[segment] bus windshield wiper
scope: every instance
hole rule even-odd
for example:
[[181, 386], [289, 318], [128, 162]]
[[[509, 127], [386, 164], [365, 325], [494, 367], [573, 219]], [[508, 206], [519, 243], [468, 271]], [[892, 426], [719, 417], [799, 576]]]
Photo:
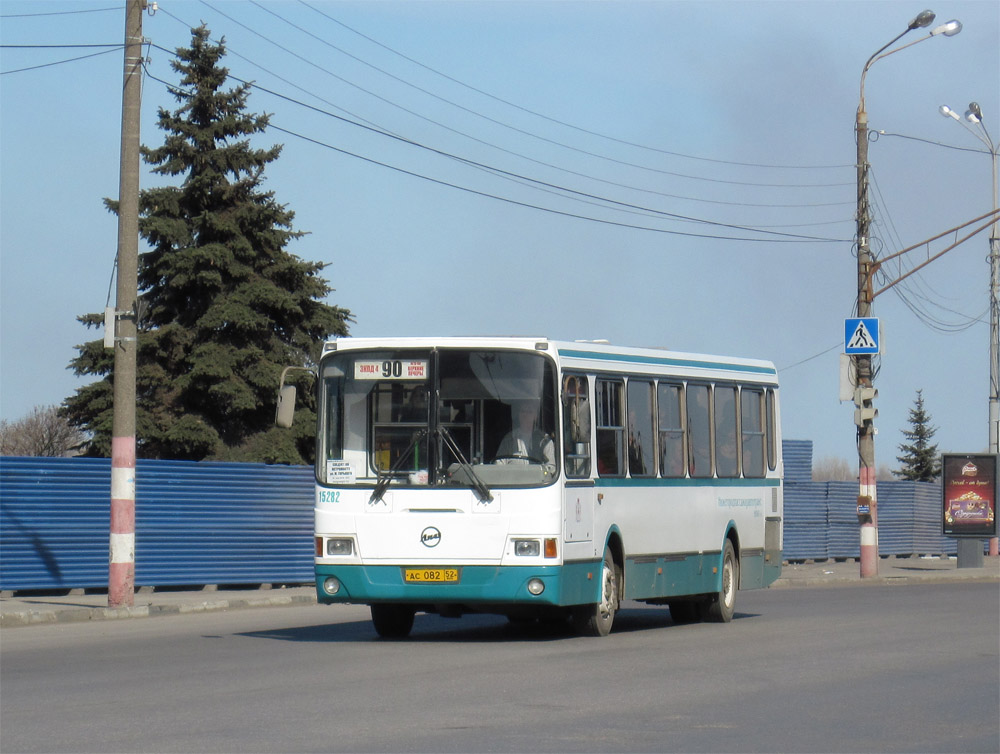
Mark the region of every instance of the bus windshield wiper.
[[461, 468], [467, 473], [476, 492], [481, 502], [486, 503], [490, 502], [494, 499], [491, 491], [487, 485], [480, 479], [471, 465], [464, 456], [449, 430], [444, 426], [439, 426], [436, 431], [439, 436], [443, 439], [448, 448], [455, 456], [459, 461]]
[[427, 436], [428, 431], [425, 428], [415, 432], [408, 446], [391, 467], [385, 472], [379, 471], [378, 479], [372, 494], [368, 502], [370, 504], [380, 501], [393, 477], [407, 460], [418, 442]]

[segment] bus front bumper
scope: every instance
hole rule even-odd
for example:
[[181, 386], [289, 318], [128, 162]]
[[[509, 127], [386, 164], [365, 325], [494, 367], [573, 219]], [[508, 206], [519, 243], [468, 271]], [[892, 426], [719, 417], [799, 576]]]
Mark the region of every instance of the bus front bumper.
[[[388, 603], [492, 605], [500, 604], [561, 606], [596, 602], [599, 598], [600, 561], [554, 566], [460, 566], [449, 569], [459, 572], [455, 581], [428, 581], [413, 583], [404, 580], [404, 572], [414, 568], [405, 566], [315, 565], [317, 597], [319, 603]], [[424, 571], [445, 571], [445, 568], [429, 568]]]

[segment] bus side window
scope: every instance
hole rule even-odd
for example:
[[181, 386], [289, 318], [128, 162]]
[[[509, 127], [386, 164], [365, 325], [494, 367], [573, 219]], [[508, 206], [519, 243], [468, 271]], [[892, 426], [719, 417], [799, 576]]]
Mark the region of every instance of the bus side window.
[[624, 463], [623, 384], [618, 381], [598, 379], [596, 388], [597, 404], [596, 434], [597, 446], [597, 461], [599, 474], [607, 476], [619, 476], [624, 474]]
[[683, 406], [683, 385], [660, 382], [658, 386], [657, 402], [660, 461], [660, 474], [665, 477], [685, 477], [685, 454], [682, 410]]
[[766, 391], [765, 408], [766, 438], [767, 449], [768, 467], [771, 471], [775, 470], [777, 466], [776, 419], [775, 391], [770, 389]]
[[764, 413], [763, 391], [745, 388], [740, 391], [742, 449], [744, 477], [764, 477], [765, 435], [763, 419]]
[[628, 431], [627, 435], [629, 476], [655, 476], [655, 467], [653, 397], [653, 382], [644, 380], [630, 379], [627, 388]]
[[689, 384], [686, 391], [687, 425], [689, 457], [689, 472], [692, 477], [710, 477], [712, 473], [711, 462], [711, 430], [709, 404], [710, 387], [707, 385]]
[[714, 416], [716, 451], [716, 471], [718, 477], [734, 478], [739, 476], [739, 464], [737, 439], [736, 386], [722, 386], [716, 385], [714, 392]]
[[573, 478], [589, 477], [591, 464], [590, 447], [591, 424], [590, 415], [589, 388], [586, 376], [580, 375], [565, 375], [563, 382], [564, 432], [564, 447], [566, 475]]

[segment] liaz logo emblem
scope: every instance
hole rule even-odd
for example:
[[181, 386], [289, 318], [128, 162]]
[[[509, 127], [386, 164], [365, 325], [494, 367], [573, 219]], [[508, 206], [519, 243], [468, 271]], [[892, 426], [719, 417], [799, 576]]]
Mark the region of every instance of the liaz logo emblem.
[[426, 527], [421, 533], [420, 540], [423, 545], [429, 548], [437, 547], [441, 540], [441, 532], [435, 527]]

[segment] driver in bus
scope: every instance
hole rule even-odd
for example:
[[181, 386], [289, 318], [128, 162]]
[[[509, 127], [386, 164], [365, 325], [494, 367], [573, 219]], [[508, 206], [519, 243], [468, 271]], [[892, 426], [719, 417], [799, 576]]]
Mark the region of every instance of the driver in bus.
[[496, 454], [496, 462], [501, 463], [542, 464], [546, 473], [555, 473], [555, 451], [553, 439], [536, 427], [539, 409], [539, 401], [523, 400], [514, 403], [512, 407], [512, 429], [501, 441]]

